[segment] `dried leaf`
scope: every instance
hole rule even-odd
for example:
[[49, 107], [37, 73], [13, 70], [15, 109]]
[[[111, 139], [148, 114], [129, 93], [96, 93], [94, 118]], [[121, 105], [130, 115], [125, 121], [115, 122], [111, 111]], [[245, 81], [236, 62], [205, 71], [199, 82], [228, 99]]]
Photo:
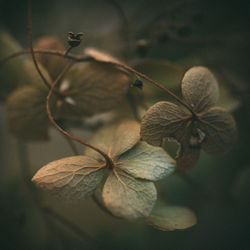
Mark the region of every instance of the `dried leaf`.
[[114, 66], [106, 63], [96, 62], [88, 62], [90, 63], [85, 63], [74, 65], [67, 75], [64, 77], [69, 84], [69, 90], [73, 90], [77, 93], [71, 96], [74, 101], [77, 113], [77, 115], [91, 115], [103, 112], [108, 111], [116, 107], [122, 100], [126, 96], [129, 86], [133, 81], [130, 74], [121, 70]]
[[[169, 89], [176, 89], [176, 88], [179, 84], [182, 78], [183, 72], [184, 74], [184, 69], [178, 65], [166, 60], [165, 60], [144, 59], [144, 60], [137, 62], [134, 67], [137, 70], [145, 74]], [[148, 90], [152, 90], [154, 94], [156, 94], [162, 92], [157, 90], [159, 89], [154, 86]], [[150, 92], [146, 94], [150, 95]]]
[[201, 139], [193, 122], [186, 127], [185, 133], [182, 138], [179, 139], [179, 147], [176, 156], [177, 160], [176, 161], [176, 166], [179, 171], [185, 171], [189, 170], [195, 166], [200, 157], [200, 147]]
[[[62, 70], [66, 62], [64, 58], [62, 57], [45, 54], [36, 54], [36, 57], [39, 63], [44, 66], [44, 67], [49, 73], [52, 79], [55, 79], [59, 74]], [[62, 51], [65, 49], [63, 43], [57, 38], [53, 36], [44, 36], [36, 41], [34, 45], [34, 48], [39, 49], [51, 49], [62, 50]]]
[[147, 223], [158, 229], [165, 231], [181, 230], [189, 228], [193, 226], [197, 223], [197, 219], [193, 211], [185, 207], [175, 206], [158, 206], [160, 205], [156, 206], [155, 207], [150, 215], [147, 219]]
[[[89, 142], [89, 143], [96, 146], [109, 155], [114, 158], [120, 155], [128, 150], [134, 146], [138, 142], [140, 138], [139, 133], [140, 127], [139, 123], [134, 120], [124, 120], [117, 123], [105, 126], [98, 131], [94, 135]], [[100, 159], [101, 155], [90, 149], [86, 148], [85, 154], [94, 158]]]
[[152, 145], [159, 146], [161, 145], [164, 138], [173, 138], [177, 140], [183, 135], [188, 119], [188, 118], [185, 112], [181, 110], [178, 106], [172, 103], [168, 102], [159, 102], [154, 105], [148, 109], [142, 120], [141, 127], [141, 136], [143, 140]]
[[181, 171], [186, 171], [192, 169], [198, 161], [200, 157], [200, 149], [198, 148], [194, 148], [190, 146], [185, 146], [187, 147], [182, 146], [181, 153], [181, 155], [179, 156], [177, 156], [176, 165], [178, 170]]
[[182, 94], [186, 102], [193, 107], [195, 111], [200, 112], [204, 111], [211, 107], [215, 105], [217, 101], [219, 96], [219, 92], [217, 80], [207, 67], [198, 66], [200, 67], [193, 67], [186, 72], [183, 78], [182, 83]]
[[111, 212], [115, 216], [130, 220], [133, 220], [142, 217], [147, 217], [150, 213], [155, 203], [157, 196], [156, 190], [154, 184], [149, 181], [138, 179], [136, 179], [122, 171], [116, 168], [118, 176], [115, 176], [112, 172], [109, 177], [108, 177], [103, 189], [103, 200], [106, 206]]
[[46, 108], [46, 101], [47, 91], [43, 88], [37, 88], [28, 86], [18, 89], [10, 95], [7, 101], [7, 109], [8, 123], [10, 131], [15, 135], [20, 138], [27, 140], [44, 140], [48, 139], [48, 131], [49, 121], [47, 117]]
[[206, 112], [199, 114], [203, 122], [199, 123], [200, 130], [205, 134], [205, 138], [201, 144], [203, 150], [210, 154], [221, 154], [227, 152], [233, 146], [236, 141], [237, 137], [237, 133], [236, 124], [234, 119], [231, 114], [224, 109], [220, 107], [212, 107]]
[[163, 149], [159, 147], [155, 147], [150, 145], [145, 142], [140, 142], [131, 149], [120, 156], [118, 160], [121, 164], [120, 168], [129, 174], [136, 178], [140, 178], [153, 181], [156, 181], [165, 177], [173, 173], [175, 169], [175, 162]]
[[[34, 66], [33, 62], [25, 57], [19, 57], [13, 58], [0, 67], [0, 100], [5, 100], [11, 91], [13, 91], [16, 87], [26, 85], [36, 85], [38, 86], [43, 84], [41, 79]], [[13, 37], [5, 31], [0, 30], [0, 57], [1, 59], [12, 54], [13, 53], [21, 50], [21, 46], [17, 43]], [[48, 73], [43, 69], [41, 69], [43, 73], [48, 77]]]
[[104, 171], [100, 163], [93, 159], [85, 156], [74, 156], [70, 157], [61, 159], [51, 162], [40, 169], [34, 176], [32, 180], [37, 186], [46, 191], [50, 194], [65, 199], [85, 199], [94, 193], [94, 191], [101, 181], [103, 177]]
[[106, 62], [115, 62], [120, 63], [120, 61], [109, 54], [107, 53], [94, 48], [89, 47], [89, 48], [84, 49], [84, 54], [90, 56], [99, 61]]

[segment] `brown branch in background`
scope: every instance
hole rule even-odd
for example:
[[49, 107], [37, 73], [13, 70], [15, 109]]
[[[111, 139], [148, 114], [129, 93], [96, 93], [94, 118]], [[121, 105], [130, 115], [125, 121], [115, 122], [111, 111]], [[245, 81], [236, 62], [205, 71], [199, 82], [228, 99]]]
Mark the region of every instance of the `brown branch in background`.
[[70, 134], [60, 127], [55, 121], [52, 115], [50, 108], [50, 99], [52, 95], [53, 91], [53, 90], [58, 82], [60, 81], [63, 76], [68, 70], [74, 62], [69, 63], [71, 64], [66, 65], [62, 72], [60, 74], [54, 82], [51, 87], [47, 97], [46, 108], [50, 122], [52, 123], [57, 130], [69, 138], [82, 144], [92, 149], [97, 152], [103, 156], [108, 166], [113, 166], [113, 164], [112, 160], [108, 155], [98, 148], [97, 148], [78, 138]]
[[[74, 142], [67, 136], [64, 136], [63, 134], [63, 136], [66, 140], [72, 150], [72, 152], [76, 155], [80, 155], [76, 146]], [[70, 134], [73, 134], [68, 130], [70, 129], [67, 129]]]
[[[177, 96], [171, 91], [161, 85], [150, 78], [144, 74], [140, 72], [139, 72], [127, 65], [114, 62], [105, 62], [101, 61], [101, 62], [114, 65], [118, 67], [122, 68], [135, 74], [143, 78], [157, 87], [161, 89], [185, 107], [195, 116], [196, 116], [196, 114], [189, 105], [185, 103], [182, 99]], [[80, 56], [77, 56], [69, 53], [65, 56], [69, 59], [70, 59], [75, 62], [79, 62], [94, 61], [99, 62], [98, 60], [92, 57], [84, 55]], [[57, 56], [62, 56], [64, 57], [65, 52], [58, 50], [44, 50], [38, 49], [40, 50], [33, 50], [34, 53], [42, 53], [49, 54]], [[22, 50], [24, 51], [17, 52], [5, 58], [0, 61], [0, 66], [2, 66], [6, 61], [19, 55], [31, 53], [31, 50]], [[77, 93], [77, 91], [73, 90], [75, 91], [70, 91], [66, 93], [60, 93], [65, 95], [65, 94], [69, 95]]]
[[[48, 94], [46, 104], [46, 108], [50, 122], [52, 123], [57, 130], [69, 138], [82, 144], [92, 149], [97, 152], [103, 156], [107, 164], [107, 166], [111, 167], [113, 166], [113, 162], [111, 158], [105, 153], [101, 150], [92, 145], [91, 145], [80, 139], [72, 135], [67, 132], [56, 123], [52, 115], [50, 108], [50, 99], [52, 95], [54, 89], [57, 83], [61, 80], [71, 67], [74, 63], [76, 61], [71, 61], [70, 63], [66, 65], [62, 71], [58, 76], [51, 86]], [[31, 14], [31, 10], [30, 1], [28, 0], [28, 22], [29, 40], [33, 39], [32, 38], [32, 28], [30, 24]], [[32, 46], [32, 42], [30, 42], [30, 49], [32, 54], [34, 54], [33, 48]], [[44, 81], [45, 78], [40, 70], [40, 75], [43, 81]], [[38, 65], [37, 64], [35, 56], [33, 56], [33, 58], [34, 64]], [[84, 57], [84, 61], [86, 59], [85, 55]], [[36, 69], [39, 70], [39, 67]]]
[[67, 219], [63, 216], [59, 214], [51, 208], [46, 206], [43, 206], [42, 209], [45, 213], [51, 216], [57, 220], [62, 224], [68, 228], [81, 238], [83, 239], [90, 244], [95, 246], [95, 248], [97, 248], [97, 244], [95, 239], [94, 239], [80, 228]]
[[67, 56], [73, 47], [69, 46], [64, 53], [64, 57], [68, 57]]
[[138, 76], [142, 77], [143, 78], [154, 85], [159, 88], [165, 92], [181, 104], [185, 107], [196, 117], [197, 115], [189, 105], [185, 103], [182, 99], [177, 96], [171, 91], [166, 88], [150, 78], [144, 74], [139, 72], [127, 65], [114, 62], [108, 62], [106, 63], [112, 64], [127, 70], [134, 73]]
[[[70, 53], [69, 52], [66, 56], [65, 53], [66, 52], [61, 50], [43, 49], [34, 49], [33, 47], [33, 51], [35, 55], [36, 53], [41, 54], [48, 54], [54, 56], [60, 56], [76, 61], [89, 61], [93, 60], [93, 58], [89, 56], [81, 56], [74, 55]], [[30, 54], [31, 52], [31, 50], [30, 49], [27, 49], [16, 52], [15, 52], [8, 56], [0, 60], [0, 67], [1, 67], [11, 59], [21, 55]]]
[[125, 60], [129, 59], [128, 58], [129, 53], [130, 49], [129, 29], [128, 21], [126, 16], [121, 6], [118, 1], [114, 0], [105, 0], [105, 2], [106, 2], [113, 6], [117, 13], [119, 17], [120, 21], [120, 27], [121, 27], [120, 31], [123, 44], [122, 49], [122, 55]]
[[33, 48], [32, 32], [31, 15], [31, 5], [30, 0], [28, 0], [28, 38], [30, 46], [31, 53], [33, 61], [37, 71], [42, 79], [44, 83], [47, 87], [49, 90], [50, 88], [50, 84], [47, 80], [42, 73], [36, 60]]
[[28, 155], [28, 151], [26, 143], [21, 140], [17, 140], [17, 147], [19, 155], [19, 159], [21, 172], [25, 185], [26, 185], [29, 192], [38, 208], [41, 212], [42, 217], [44, 222], [49, 230], [51, 230], [51, 221], [44, 214], [48, 214], [56, 219], [69, 228], [76, 234], [81, 237], [82, 241], [89, 243], [90, 243], [95, 246], [97, 245], [96, 241], [90, 236], [85, 232], [72, 223], [62, 216], [58, 214], [53, 210], [48, 207], [44, 207], [41, 203], [40, 198], [38, 191], [33, 184], [29, 181], [31, 176], [30, 173], [30, 164]]
[[[195, 116], [196, 116], [196, 114], [189, 105], [185, 103], [182, 99], [177, 96], [171, 91], [161, 85], [150, 78], [144, 74], [140, 72], [139, 72], [127, 65], [114, 62], [105, 62], [101, 61], [104, 63], [111, 64], [124, 69], [133, 73], [143, 78], [157, 87], [161, 89], [168, 94], [177, 101], [184, 106]], [[70, 59], [75, 62], [81, 62], [94, 61], [99, 62], [98, 60], [92, 57], [84, 55], [78, 56], [69, 53], [65, 56], [69, 59]], [[64, 57], [65, 52], [58, 50], [44, 50], [41, 49], [37, 50], [33, 50], [34, 53], [49, 54], [57, 56], [62, 56]], [[25, 54], [31, 53], [31, 50], [22, 50], [24, 51], [17, 52], [5, 58], [0, 61], [0, 67], [8, 60], [15, 57], [20, 55]], [[66, 93], [60, 93], [65, 95], [65, 94], [69, 95], [77, 93], [77, 91], [73, 90], [72, 92], [70, 91]]]
[[[36, 199], [38, 207], [43, 213], [42, 212], [43, 216], [45, 212], [51, 215], [73, 231], [77, 234], [83, 239], [89, 243], [94, 244], [95, 246], [97, 245], [95, 240], [93, 239], [79, 228], [75, 225], [62, 216], [58, 214], [54, 211], [48, 207], [44, 208], [37, 199]], [[32, 40], [32, 29], [30, 24], [31, 14], [31, 8], [30, 1], [28, 0], [28, 27], [30, 44], [30, 50], [33, 55], [33, 58], [34, 64], [38, 66], [38, 67], [35, 68], [41, 73], [39, 73], [43, 81], [45, 82], [45, 79], [41, 71], [39, 71], [39, 66], [37, 64], [36, 59], [34, 55]], [[65, 74], [70, 68], [74, 63], [74, 61], [71, 61], [70, 63], [66, 65], [62, 72], [60, 73], [55, 81], [52, 85], [51, 89], [49, 84], [50, 91], [49, 92], [49, 96], [51, 96], [53, 91], [53, 86], [54, 86], [63, 78]], [[61, 130], [65, 132], [64, 134], [70, 138], [68, 133], [66, 132], [58, 126]], [[47, 98], [47, 104], [45, 105], [49, 106], [49, 98]], [[52, 119], [54, 122], [53, 118]]]

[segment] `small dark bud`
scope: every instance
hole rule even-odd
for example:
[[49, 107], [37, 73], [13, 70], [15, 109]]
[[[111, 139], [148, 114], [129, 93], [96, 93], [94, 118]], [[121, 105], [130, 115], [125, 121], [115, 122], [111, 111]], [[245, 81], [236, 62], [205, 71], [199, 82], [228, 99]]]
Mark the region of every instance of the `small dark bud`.
[[148, 46], [149, 44], [147, 40], [141, 39], [142, 40], [138, 40], [136, 43], [136, 52], [139, 56], [144, 57], [147, 55], [148, 51]]
[[69, 32], [68, 35], [68, 44], [72, 47], [76, 47], [80, 45], [78, 44], [80, 44], [82, 40], [81, 36], [83, 36], [83, 34], [84, 33], [80, 32], [76, 34], [72, 33], [74, 32]]
[[138, 88], [141, 89], [143, 88], [143, 82], [140, 80], [138, 79], [137, 78], [133, 84], [133, 86]]
[[177, 32], [178, 36], [183, 37], [189, 37], [187, 36], [191, 35], [192, 31], [190, 27], [188, 26], [182, 26], [178, 28]]

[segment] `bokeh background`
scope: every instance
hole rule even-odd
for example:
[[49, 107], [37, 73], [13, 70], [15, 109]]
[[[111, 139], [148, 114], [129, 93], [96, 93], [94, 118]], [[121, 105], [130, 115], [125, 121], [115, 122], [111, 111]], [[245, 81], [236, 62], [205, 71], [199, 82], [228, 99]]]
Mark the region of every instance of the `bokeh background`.
[[[179, 85], [173, 83], [183, 76], [176, 68], [187, 69], [194, 65], [208, 66], [220, 80], [222, 96], [220, 102], [234, 114], [239, 131], [238, 142], [229, 154], [219, 157], [213, 157], [203, 153], [199, 162], [188, 174], [189, 178], [183, 179], [175, 174], [159, 183], [161, 198], [170, 204], [183, 205], [193, 209], [197, 213], [198, 225], [183, 231], [166, 232], [158, 231], [141, 221], [133, 223], [114, 218], [104, 212], [91, 200], [72, 203], [57, 200], [35, 189], [29, 180], [40, 167], [53, 160], [72, 155], [71, 151], [64, 139], [56, 130], [50, 129], [50, 142], [23, 144], [8, 132], [5, 103], [1, 103], [0, 112], [0, 249], [132, 249], [183, 249], [187, 250], [204, 249], [250, 249], [250, 165], [249, 158], [250, 138], [249, 134], [250, 122], [250, 65], [249, 61], [250, 47], [250, 1], [197, 1], [174, 1], [146, 0], [126, 1], [98, 0], [86, 1], [47, 0], [32, 2], [33, 39], [46, 35], [55, 35], [66, 44], [67, 31], [84, 32], [84, 39], [80, 48], [75, 49], [73, 53], [81, 53], [83, 48], [91, 46], [104, 50], [136, 67], [156, 80], [177, 89]], [[8, 30], [24, 48], [28, 48], [27, 27], [27, 5], [25, 1], [10, 1], [0, 0], [0, 25]], [[92, 132], [76, 127], [74, 134], [85, 139], [89, 138]], [[43, 205], [52, 208], [44, 216], [36, 206], [35, 199], [41, 200]], [[166, 99], [166, 96], [154, 92], [148, 95], [152, 102]]]

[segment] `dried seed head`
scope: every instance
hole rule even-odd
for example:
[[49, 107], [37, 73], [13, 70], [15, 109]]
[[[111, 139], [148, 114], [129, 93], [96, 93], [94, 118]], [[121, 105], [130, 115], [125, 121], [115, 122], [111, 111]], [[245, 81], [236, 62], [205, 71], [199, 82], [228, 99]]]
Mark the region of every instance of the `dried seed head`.
[[72, 32], [68, 32], [68, 43], [71, 47], [75, 47], [79, 46], [82, 40], [81, 36], [83, 36], [83, 34], [84, 33], [80, 32], [76, 34], [75, 34]]
[[133, 86], [138, 88], [141, 89], [143, 88], [143, 82], [141, 80], [137, 79], [136, 79], [134, 83], [132, 84]]

